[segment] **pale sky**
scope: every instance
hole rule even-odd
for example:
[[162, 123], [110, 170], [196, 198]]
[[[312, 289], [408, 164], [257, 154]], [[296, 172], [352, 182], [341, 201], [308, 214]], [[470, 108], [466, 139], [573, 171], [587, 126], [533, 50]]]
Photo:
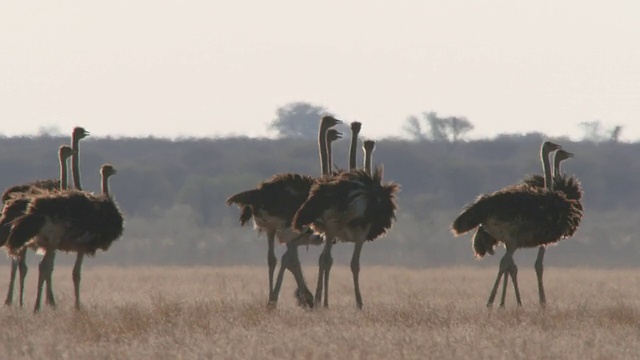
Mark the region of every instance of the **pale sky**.
[[31, 1], [0, 1], [0, 133], [7, 135], [35, 133], [42, 127], [56, 126], [66, 133], [75, 125], [85, 126], [93, 135], [160, 136], [223, 136], [228, 135], [267, 136], [266, 125], [273, 118], [277, 107], [293, 101], [306, 101], [325, 106], [344, 121], [363, 121], [363, 136], [374, 138], [401, 134], [406, 116], [432, 110], [444, 116], [465, 116], [477, 127], [470, 135], [483, 138], [497, 133], [539, 131], [552, 135], [581, 135], [577, 123], [600, 119], [606, 126], [625, 125], [622, 139], [640, 140], [640, 1], [514, 1], [510, 0], [456, 1], [395, 0], [307, 1], [295, 0], [271, 1], [51, 0]]

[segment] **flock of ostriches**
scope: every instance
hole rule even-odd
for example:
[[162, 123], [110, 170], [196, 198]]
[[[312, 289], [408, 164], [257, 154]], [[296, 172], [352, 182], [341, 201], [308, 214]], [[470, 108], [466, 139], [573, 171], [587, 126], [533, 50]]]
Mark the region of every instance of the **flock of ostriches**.
[[[360, 256], [363, 244], [387, 233], [395, 219], [398, 184], [383, 181], [383, 167], [372, 168], [373, 141], [364, 141], [364, 168], [359, 168], [356, 161], [358, 138], [362, 123], [351, 122], [351, 140], [349, 154], [349, 169], [340, 169], [332, 165], [331, 143], [343, 136], [332, 127], [344, 122], [325, 115], [320, 121], [318, 140], [321, 170], [320, 177], [290, 173], [277, 174], [264, 181], [257, 188], [233, 195], [227, 199], [227, 205], [236, 204], [240, 209], [240, 221], [242, 225], [252, 220], [257, 230], [266, 233], [268, 246], [269, 307], [275, 307], [286, 269], [294, 275], [297, 286], [295, 294], [300, 306], [311, 307], [322, 305], [328, 308], [329, 276], [333, 262], [332, 247], [338, 242], [353, 242], [354, 246], [351, 262], [356, 305], [362, 309], [363, 303], [359, 286]], [[23, 305], [24, 282], [27, 270], [25, 261], [27, 249], [32, 249], [43, 256], [40, 262], [34, 311], [40, 311], [42, 287], [46, 284], [45, 303], [55, 307], [52, 277], [56, 250], [76, 252], [77, 258], [72, 273], [76, 308], [80, 308], [80, 291], [81, 269], [84, 255], [94, 255], [98, 249], [107, 250], [123, 233], [123, 216], [109, 193], [108, 180], [117, 171], [108, 163], [101, 167], [102, 190], [100, 194], [83, 191], [80, 181], [79, 158], [79, 141], [90, 134], [84, 129], [76, 126], [72, 133], [71, 146], [63, 145], [59, 148], [60, 179], [41, 180], [9, 188], [2, 195], [3, 208], [0, 220], [0, 242], [12, 259], [9, 286], [5, 304], [12, 305], [16, 273], [19, 272], [19, 305]], [[501, 279], [503, 283], [500, 306], [504, 306], [509, 276], [513, 282], [517, 304], [521, 303], [513, 254], [517, 248], [539, 247], [536, 265], [540, 305], [546, 304], [543, 282], [543, 258], [547, 246], [574, 235], [583, 215], [581, 184], [577, 179], [561, 173], [561, 162], [573, 156], [558, 145], [545, 140], [540, 148], [543, 175], [531, 175], [520, 183], [478, 197], [453, 221], [452, 230], [456, 236], [476, 229], [472, 242], [476, 257], [492, 254], [501, 242], [506, 248], [487, 306], [493, 304]], [[300, 245], [324, 245], [320, 255], [316, 291], [313, 295], [305, 283], [298, 255]], [[274, 282], [277, 261], [274, 250], [276, 239], [287, 247], [281, 258], [279, 271]], [[67, 186], [67, 158], [71, 158], [73, 189]], [[553, 165], [548, 159], [553, 151]]]

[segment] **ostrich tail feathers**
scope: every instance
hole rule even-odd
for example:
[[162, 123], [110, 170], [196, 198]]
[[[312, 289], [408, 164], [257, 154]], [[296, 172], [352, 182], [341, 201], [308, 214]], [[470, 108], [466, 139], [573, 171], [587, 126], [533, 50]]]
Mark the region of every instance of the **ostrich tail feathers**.
[[452, 231], [454, 235], [459, 235], [463, 234], [472, 230], [478, 226], [483, 222], [485, 215], [485, 196], [481, 196], [472, 204], [467, 206], [464, 210], [454, 221], [452, 225]]
[[498, 244], [498, 241], [486, 231], [481, 224], [477, 229], [472, 239], [472, 246], [476, 257], [480, 259], [484, 257], [487, 253], [493, 256], [495, 252], [495, 248]]
[[229, 206], [233, 204], [240, 206], [249, 205], [253, 205], [259, 203], [261, 200], [261, 191], [257, 189], [252, 190], [244, 191], [231, 196], [226, 200], [226, 204]]
[[46, 221], [46, 217], [36, 214], [28, 214], [19, 217], [13, 221], [11, 229], [6, 244], [9, 253], [13, 255], [17, 254], [28, 241], [39, 233]]
[[243, 206], [242, 206], [240, 215], [239, 219], [241, 226], [243, 226], [249, 221], [250, 221], [253, 216], [253, 213], [251, 207], [247, 205]]

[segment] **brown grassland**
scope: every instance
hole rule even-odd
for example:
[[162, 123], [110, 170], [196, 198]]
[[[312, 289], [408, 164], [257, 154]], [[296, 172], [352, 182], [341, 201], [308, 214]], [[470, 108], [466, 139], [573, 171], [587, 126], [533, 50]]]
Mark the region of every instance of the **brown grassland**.
[[[54, 279], [58, 308], [54, 310], [47, 308], [40, 314], [32, 314], [37, 266], [32, 266], [28, 278], [25, 308], [1, 307], [0, 359], [365, 359], [585, 359], [637, 358], [640, 351], [640, 270], [604, 270], [548, 267], [545, 272], [548, 307], [544, 311], [538, 307], [535, 277], [532, 266], [521, 265], [519, 273], [524, 306], [517, 310], [512, 291], [509, 287], [506, 309], [488, 309], [484, 306], [495, 275], [496, 268], [467, 267], [420, 270], [364, 265], [361, 272], [361, 284], [365, 305], [363, 312], [355, 308], [349, 267], [334, 266], [329, 309], [303, 310], [294, 304], [292, 276], [287, 273], [278, 309], [268, 310], [266, 306], [267, 290], [266, 267], [131, 267], [88, 267], [83, 274], [83, 311], [74, 311], [70, 267], [57, 267]], [[305, 271], [309, 284], [314, 286], [316, 269], [308, 266]], [[0, 289], [6, 290], [6, 276], [1, 276]]]

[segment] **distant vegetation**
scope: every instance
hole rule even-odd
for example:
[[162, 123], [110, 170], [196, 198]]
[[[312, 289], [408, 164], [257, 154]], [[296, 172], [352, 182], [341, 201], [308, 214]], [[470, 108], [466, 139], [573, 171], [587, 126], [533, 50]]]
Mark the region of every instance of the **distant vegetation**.
[[[81, 165], [85, 189], [99, 191], [99, 166], [108, 161], [119, 170], [111, 182], [114, 195], [126, 215], [125, 235], [105, 254], [98, 254], [101, 263], [132, 264], [263, 264], [266, 241], [248, 227], [240, 228], [237, 222], [238, 209], [225, 206], [224, 201], [230, 194], [253, 187], [276, 172], [296, 172], [316, 175], [320, 173], [316, 144], [314, 139], [256, 139], [242, 138], [169, 140], [153, 138], [89, 138], [81, 143]], [[541, 172], [538, 155], [542, 134], [502, 135], [490, 140], [446, 142], [427, 140], [423, 141], [379, 140], [373, 162], [385, 165], [385, 179], [402, 184], [398, 222], [387, 237], [365, 246], [363, 261], [370, 263], [416, 266], [437, 266], [453, 264], [474, 264], [468, 237], [453, 238], [449, 230], [450, 223], [462, 206], [471, 201], [480, 193], [493, 191], [518, 181], [527, 174]], [[612, 141], [589, 141], [571, 142], [566, 139], [556, 140], [575, 155], [562, 169], [581, 178], [585, 192], [586, 216], [575, 238], [561, 242], [548, 255], [549, 264], [620, 266], [637, 265], [640, 254], [640, 244], [637, 240], [637, 220], [640, 216], [640, 194], [637, 176], [640, 172], [640, 143], [623, 143]], [[55, 150], [60, 144], [69, 142], [68, 137], [48, 136], [0, 138], [0, 187], [5, 187], [31, 180], [59, 176]], [[334, 158], [338, 166], [347, 167], [348, 136], [336, 144]], [[315, 265], [319, 249], [310, 249], [309, 255]], [[342, 254], [351, 252], [336, 249], [337, 262]], [[489, 259], [481, 264], [493, 264], [496, 260]]]

